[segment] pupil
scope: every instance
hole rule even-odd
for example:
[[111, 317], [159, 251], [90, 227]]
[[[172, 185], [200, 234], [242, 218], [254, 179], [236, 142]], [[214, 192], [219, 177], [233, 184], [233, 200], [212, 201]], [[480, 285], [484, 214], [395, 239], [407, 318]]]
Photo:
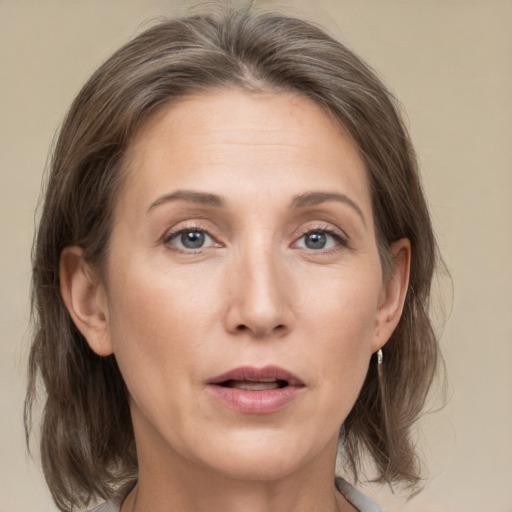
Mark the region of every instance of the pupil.
[[204, 233], [197, 231], [188, 231], [181, 234], [181, 239], [183, 246], [189, 248], [193, 249], [200, 248], [204, 244], [204, 240], [205, 236]]
[[324, 247], [326, 243], [326, 235], [323, 233], [311, 233], [306, 236], [305, 244], [308, 248], [313, 249], [320, 249]]

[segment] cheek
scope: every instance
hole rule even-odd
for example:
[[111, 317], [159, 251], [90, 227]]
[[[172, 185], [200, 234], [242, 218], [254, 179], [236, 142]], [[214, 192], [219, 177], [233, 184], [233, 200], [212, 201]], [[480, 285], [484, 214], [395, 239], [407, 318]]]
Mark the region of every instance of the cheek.
[[325, 399], [343, 404], [343, 411], [339, 410], [342, 419], [346, 416], [356, 399], [366, 375], [371, 354], [377, 316], [380, 287], [379, 288], [380, 277], [376, 272], [366, 280], [354, 279], [347, 276], [343, 279], [333, 279], [324, 282], [323, 290], [302, 291], [304, 301], [302, 317], [307, 331], [305, 340], [315, 347], [310, 353], [312, 359], [323, 372], [318, 377], [319, 384], [326, 389]]
[[213, 291], [199, 288], [202, 281], [198, 275], [193, 279], [184, 280], [174, 273], [172, 280], [169, 273], [149, 272], [138, 272], [134, 267], [119, 275], [111, 282], [110, 319], [110, 332], [116, 358], [129, 390], [134, 396], [139, 390], [148, 391], [154, 388], [157, 382], [163, 383], [167, 386], [182, 386], [185, 381], [179, 377], [185, 374], [194, 377], [194, 361], [197, 361], [197, 354], [203, 353], [204, 346], [209, 338], [208, 334], [214, 327], [212, 318], [219, 317], [214, 310], [216, 302], [212, 297]]
[[372, 338], [377, 319], [378, 308], [380, 293], [380, 274], [370, 269], [365, 272], [343, 273], [341, 271], [316, 282], [322, 286], [311, 287], [307, 286], [302, 286], [299, 293], [302, 298], [300, 316], [307, 322], [311, 329], [316, 329], [324, 334], [332, 343], [340, 348], [354, 348], [354, 355], [358, 354], [361, 350], [366, 351], [370, 348], [366, 342]]

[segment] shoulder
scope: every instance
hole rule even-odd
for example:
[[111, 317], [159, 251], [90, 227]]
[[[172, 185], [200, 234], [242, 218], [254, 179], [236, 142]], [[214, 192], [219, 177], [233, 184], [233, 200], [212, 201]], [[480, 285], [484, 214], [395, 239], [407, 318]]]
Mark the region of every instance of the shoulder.
[[384, 508], [383, 508], [367, 497], [350, 484], [340, 477], [336, 477], [336, 486], [339, 492], [355, 507], [361, 512], [386, 512]]

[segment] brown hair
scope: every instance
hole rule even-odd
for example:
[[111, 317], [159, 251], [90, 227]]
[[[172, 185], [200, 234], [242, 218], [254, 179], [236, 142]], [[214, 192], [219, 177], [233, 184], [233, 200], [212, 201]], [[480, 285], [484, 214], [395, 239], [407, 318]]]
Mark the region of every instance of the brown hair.
[[121, 483], [137, 477], [137, 465], [127, 392], [114, 356], [100, 357], [93, 353], [69, 316], [59, 290], [59, 260], [62, 249], [73, 244], [83, 247], [86, 259], [100, 267], [108, 250], [113, 205], [123, 177], [123, 157], [140, 124], [159, 108], [183, 96], [219, 88], [239, 88], [250, 91], [292, 91], [304, 95], [326, 109], [348, 131], [366, 165], [369, 178], [378, 245], [385, 274], [389, 272], [390, 243], [406, 236], [411, 242], [412, 254], [410, 282], [401, 321], [384, 349], [384, 362], [379, 369], [373, 357], [363, 388], [340, 433], [340, 447], [347, 466], [357, 478], [364, 450], [373, 457], [379, 482], [417, 484], [419, 477], [417, 459], [409, 430], [421, 412], [439, 360], [438, 346], [429, 317], [430, 288], [437, 257], [436, 245], [411, 143], [393, 98], [369, 67], [348, 49], [309, 22], [276, 14], [255, 15], [245, 12], [229, 11], [166, 20], [152, 27], [121, 48], [95, 72], [77, 96], [65, 120], [55, 147], [42, 215], [33, 253], [33, 315], [35, 331], [29, 362], [29, 380], [24, 420], [29, 435], [38, 374], [47, 390], [41, 433], [42, 466], [56, 505], [64, 511], [88, 504], [92, 498], [108, 498]]

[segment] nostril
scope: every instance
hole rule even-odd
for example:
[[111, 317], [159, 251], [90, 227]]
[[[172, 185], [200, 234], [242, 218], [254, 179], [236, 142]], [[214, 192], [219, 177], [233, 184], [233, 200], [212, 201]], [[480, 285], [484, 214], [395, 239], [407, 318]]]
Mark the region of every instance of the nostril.
[[235, 328], [235, 332], [240, 333], [247, 333], [249, 330], [255, 337], [260, 337], [274, 334], [280, 335], [286, 333], [288, 327], [284, 324], [278, 324], [271, 328], [271, 323], [268, 329], [263, 326], [256, 326], [252, 327], [250, 323], [248, 324], [238, 324]]

